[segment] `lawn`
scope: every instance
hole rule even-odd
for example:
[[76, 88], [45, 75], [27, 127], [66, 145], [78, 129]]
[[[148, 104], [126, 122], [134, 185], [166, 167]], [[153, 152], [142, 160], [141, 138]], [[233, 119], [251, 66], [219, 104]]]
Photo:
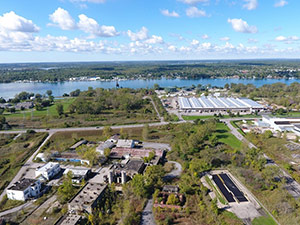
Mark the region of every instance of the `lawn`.
[[68, 109], [75, 99], [76, 98], [65, 98], [61, 99], [55, 100], [54, 104], [50, 106], [39, 111], [38, 111], [34, 109], [32, 110], [16, 111], [16, 113], [9, 113], [3, 114], [8, 118], [21, 118], [19, 117], [26, 118], [36, 117], [51, 116], [58, 116], [58, 114], [56, 108], [57, 104], [62, 104], [64, 108], [64, 112], [68, 112]]
[[273, 219], [271, 216], [266, 217], [262, 216], [257, 218], [256, 218], [252, 221], [252, 225], [277, 225], [277, 224]]
[[223, 123], [217, 123], [217, 127], [216, 134], [219, 141], [220, 142], [228, 145], [235, 149], [240, 149], [242, 145], [241, 141], [238, 140], [234, 135], [230, 133], [230, 129]]

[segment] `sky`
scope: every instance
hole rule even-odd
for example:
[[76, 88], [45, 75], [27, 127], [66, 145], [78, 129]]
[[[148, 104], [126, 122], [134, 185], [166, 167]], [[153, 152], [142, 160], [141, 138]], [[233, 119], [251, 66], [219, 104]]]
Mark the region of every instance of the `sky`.
[[0, 63], [29, 62], [111, 61], [152, 60], [191, 60], [224, 59], [300, 58], [300, 30], [298, 21], [300, 6], [300, 0], [138, 0], [0, 0]]

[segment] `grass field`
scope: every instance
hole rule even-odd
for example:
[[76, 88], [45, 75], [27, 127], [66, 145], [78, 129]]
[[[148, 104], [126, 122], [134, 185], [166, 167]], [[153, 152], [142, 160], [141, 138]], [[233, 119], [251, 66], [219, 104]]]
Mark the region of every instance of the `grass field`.
[[[160, 121], [159, 120], [153, 107], [153, 106], [150, 102], [141, 109], [132, 111], [120, 110], [105, 110], [98, 114], [85, 114], [69, 113], [69, 106], [74, 102], [76, 98], [65, 98], [56, 100], [55, 99], [55, 103], [49, 107], [39, 111], [33, 110], [18, 111], [15, 113], [4, 113], [8, 123], [12, 126], [12, 129], [23, 129], [46, 128], [80, 127], [87, 126], [95, 126], [120, 125], [142, 123], [148, 123]], [[59, 116], [56, 109], [57, 104], [62, 104], [64, 108], [65, 115]], [[144, 109], [151, 109], [150, 111]]]
[[266, 217], [262, 216], [262, 217], [255, 218], [252, 222], [252, 225], [277, 225], [277, 224], [273, 219], [271, 216]]
[[230, 133], [230, 129], [224, 124], [222, 123], [218, 123], [216, 132], [218, 140], [223, 143], [228, 145], [235, 149], [240, 149], [242, 145], [241, 141], [238, 140], [234, 135]]

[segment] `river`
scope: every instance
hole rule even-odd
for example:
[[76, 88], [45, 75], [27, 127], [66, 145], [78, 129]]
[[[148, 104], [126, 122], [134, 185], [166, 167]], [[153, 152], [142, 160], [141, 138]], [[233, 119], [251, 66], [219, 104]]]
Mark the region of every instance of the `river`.
[[[45, 94], [47, 90], [52, 90], [54, 96], [61, 96], [65, 93], [69, 93], [75, 89], [86, 90], [90, 87], [97, 88], [113, 88], [117, 85], [115, 81], [72, 81], [72, 82], [44, 83], [32, 82], [34, 83], [0, 83], [0, 96], [6, 99], [15, 97], [14, 96], [22, 91]], [[199, 79], [195, 80], [187, 79], [168, 79], [162, 78], [164, 79], [142, 80], [129, 80], [119, 81], [120, 87], [125, 87], [137, 89], [138, 88], [152, 88], [156, 82], [160, 87], [188, 87], [192, 85], [196, 85], [200, 84], [205, 85], [210, 84], [213, 86], [223, 87], [227, 83], [235, 83], [252, 84], [259, 87], [265, 84], [270, 84], [278, 82], [281, 82], [286, 84], [290, 84], [294, 82], [300, 82], [299, 79], [256, 79], [237, 79], [233, 78], [223, 79]]]

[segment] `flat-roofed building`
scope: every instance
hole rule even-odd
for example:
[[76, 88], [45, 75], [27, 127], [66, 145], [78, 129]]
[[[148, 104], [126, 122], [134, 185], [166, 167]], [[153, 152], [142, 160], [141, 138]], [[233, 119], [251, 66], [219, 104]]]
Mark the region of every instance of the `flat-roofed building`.
[[116, 147], [123, 148], [131, 148], [135, 147], [135, 142], [134, 140], [120, 139], [117, 141]]
[[41, 184], [39, 180], [24, 178], [19, 181], [15, 183], [10, 187], [6, 191], [8, 199], [14, 200], [25, 201], [30, 198], [37, 197], [40, 195], [41, 188]]
[[264, 106], [250, 99], [244, 98], [233, 98], [231, 97], [227, 98], [223, 97], [201, 96], [200, 98], [192, 97], [191, 98], [185, 97], [180, 97], [178, 98], [179, 108], [180, 110], [189, 111], [194, 110], [192, 111], [207, 112], [224, 112], [228, 110], [232, 111], [243, 112], [247, 112], [260, 111], [264, 109]]
[[61, 169], [59, 163], [49, 162], [41, 167], [37, 168], [35, 172], [36, 177], [43, 176], [46, 180], [50, 180], [51, 179], [60, 172]]
[[62, 219], [62, 221], [60, 221], [56, 224], [59, 225], [75, 225], [80, 224], [81, 220], [82, 220], [82, 216], [75, 214], [68, 214], [67, 216]]
[[91, 214], [100, 202], [105, 192], [105, 190], [107, 186], [106, 184], [92, 183], [88, 182], [84, 187], [77, 195], [72, 198], [68, 204], [68, 208], [70, 212], [86, 212]]
[[91, 172], [91, 170], [87, 168], [68, 168], [64, 171], [64, 175], [67, 175], [70, 171], [72, 174], [72, 182], [75, 183], [79, 183], [83, 180], [87, 178]]

